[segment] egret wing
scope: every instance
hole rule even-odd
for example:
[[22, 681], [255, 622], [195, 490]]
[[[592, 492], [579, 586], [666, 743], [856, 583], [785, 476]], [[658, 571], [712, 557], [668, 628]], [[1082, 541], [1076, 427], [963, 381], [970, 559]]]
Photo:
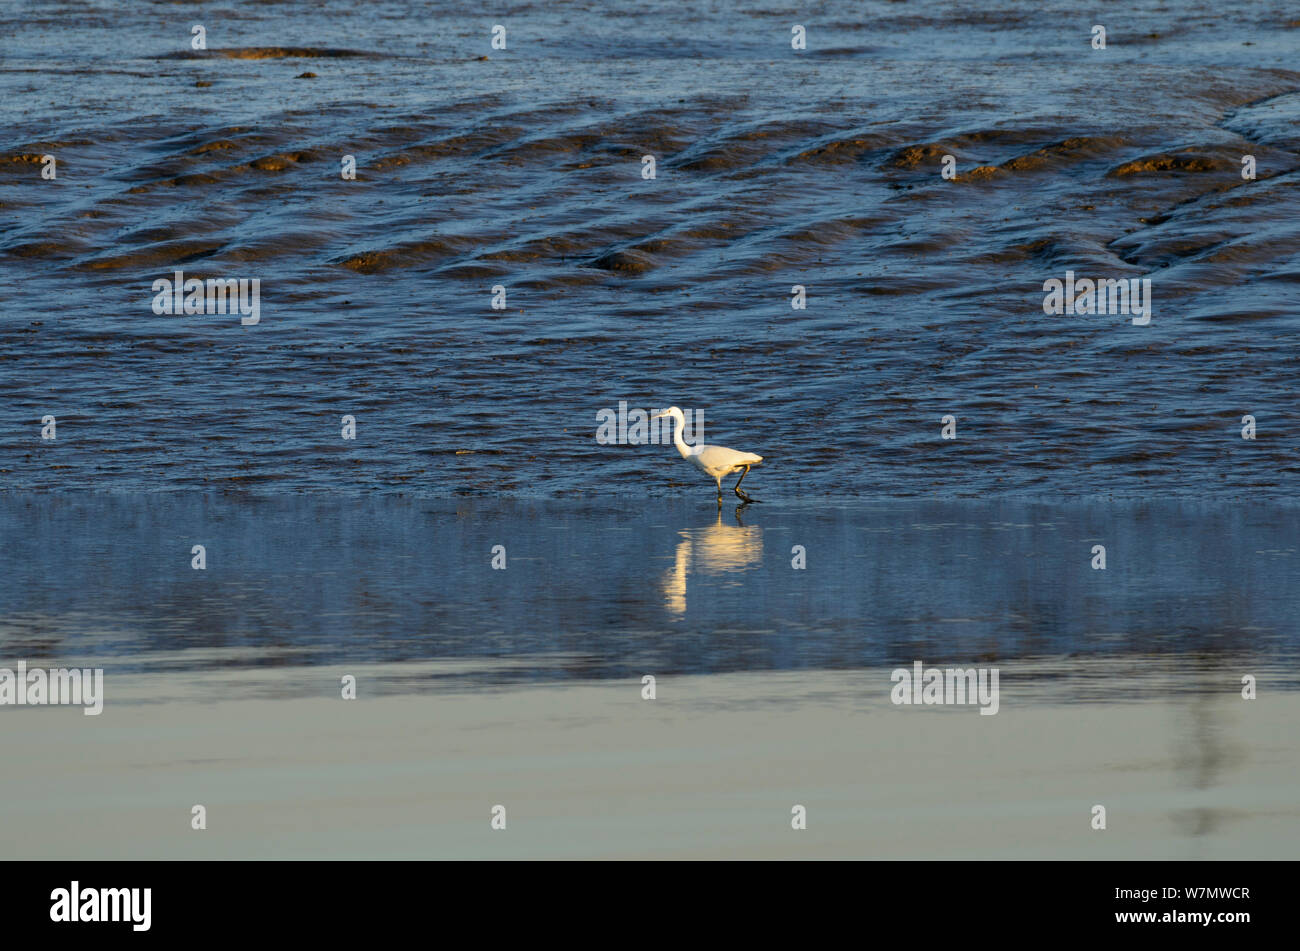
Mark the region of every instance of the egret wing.
[[698, 463], [704, 470], [712, 473], [721, 472], [728, 472], [740, 466], [756, 464], [762, 460], [761, 456], [715, 445], [707, 445], [700, 448], [697, 455]]

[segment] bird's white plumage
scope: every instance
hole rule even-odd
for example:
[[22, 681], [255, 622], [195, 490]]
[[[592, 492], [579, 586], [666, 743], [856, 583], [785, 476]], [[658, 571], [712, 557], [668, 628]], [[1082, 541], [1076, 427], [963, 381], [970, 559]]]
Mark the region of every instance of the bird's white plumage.
[[762, 462], [762, 457], [756, 454], [743, 452], [716, 445], [704, 445], [696, 447], [686, 446], [682, 456], [711, 477], [720, 478], [748, 465], [755, 465]]

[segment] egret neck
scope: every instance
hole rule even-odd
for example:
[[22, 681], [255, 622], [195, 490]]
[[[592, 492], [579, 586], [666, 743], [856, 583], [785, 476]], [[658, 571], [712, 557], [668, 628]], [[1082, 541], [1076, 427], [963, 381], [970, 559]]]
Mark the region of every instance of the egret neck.
[[679, 413], [672, 415], [673, 425], [673, 435], [674, 443], [679, 453], [684, 458], [691, 456], [691, 449], [685, 442], [682, 436], [682, 432], [685, 424], [683, 416]]

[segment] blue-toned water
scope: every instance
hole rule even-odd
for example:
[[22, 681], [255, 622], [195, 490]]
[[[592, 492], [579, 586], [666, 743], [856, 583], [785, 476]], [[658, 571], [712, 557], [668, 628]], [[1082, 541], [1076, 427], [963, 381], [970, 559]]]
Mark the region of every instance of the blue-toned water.
[[[209, 496], [87, 496], [23, 501], [0, 495], [0, 522], [6, 535], [6, 569], [0, 579], [0, 656], [105, 663], [118, 672], [237, 671], [245, 667], [458, 662], [447, 677], [398, 678], [402, 689], [439, 689], [448, 678], [476, 684], [619, 679], [648, 669], [667, 675], [906, 666], [918, 657], [934, 663], [1032, 665], [1049, 658], [1068, 664], [1100, 661], [1140, 677], [1209, 667], [1219, 670], [1218, 692], [1238, 691], [1240, 671], [1267, 679], [1270, 690], [1295, 689], [1299, 667], [1300, 509], [1156, 503], [1050, 505], [972, 501], [729, 507], [660, 500], [642, 508], [574, 501], [262, 500]], [[1106, 693], [1105, 683], [1061, 681], [1072, 700]], [[203, 545], [203, 569], [194, 568], [195, 545]]]
[[[442, 4], [300, 2], [199, 10], [176, 5], [36, 2], [7, 8], [0, 72], [0, 478], [5, 489], [145, 491], [239, 486], [266, 492], [399, 493], [421, 497], [711, 494], [668, 448], [598, 444], [595, 417], [604, 408], [678, 405], [705, 413], [707, 439], [764, 455], [748, 484], [772, 497], [1291, 498], [1297, 485], [1296, 304], [1300, 297], [1299, 11], [1291, 4], [1142, 3], [1093, 14], [1068, 3], [831, 3], [797, 14], [777, 4], [525, 4], [487, 16]], [[1090, 279], [1150, 278], [1153, 320], [1136, 327], [1127, 315], [1044, 315], [1044, 283], [1069, 271]], [[246, 327], [233, 315], [155, 315], [152, 283], [174, 274], [260, 281], [260, 323]], [[1109, 30], [1106, 50], [1090, 45], [1095, 21]], [[344, 415], [357, 419], [356, 441], [339, 438]], [[805, 26], [807, 50], [791, 49], [792, 25]], [[791, 309], [792, 286], [806, 287], [807, 309]], [[1242, 179], [1242, 155], [1255, 156], [1257, 180]], [[56, 417], [57, 440], [40, 439], [44, 416]], [[190, 48], [195, 23], [205, 26], [207, 50]], [[342, 156], [356, 157], [356, 180], [341, 178]], [[943, 416], [956, 418], [957, 439], [940, 438]], [[1257, 419], [1256, 440], [1240, 437], [1245, 414]], [[506, 50], [491, 48], [496, 23], [506, 26]], [[953, 155], [958, 178], [941, 177], [943, 156]], [[58, 178], [40, 177], [52, 153]]]

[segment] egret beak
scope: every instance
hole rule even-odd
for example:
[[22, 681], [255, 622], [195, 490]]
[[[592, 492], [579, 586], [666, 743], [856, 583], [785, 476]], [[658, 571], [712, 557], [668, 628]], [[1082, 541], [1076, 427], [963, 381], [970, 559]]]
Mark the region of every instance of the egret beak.
[[652, 420], [668, 417], [666, 416], [670, 415], [666, 412], [661, 412], [649, 418]]

